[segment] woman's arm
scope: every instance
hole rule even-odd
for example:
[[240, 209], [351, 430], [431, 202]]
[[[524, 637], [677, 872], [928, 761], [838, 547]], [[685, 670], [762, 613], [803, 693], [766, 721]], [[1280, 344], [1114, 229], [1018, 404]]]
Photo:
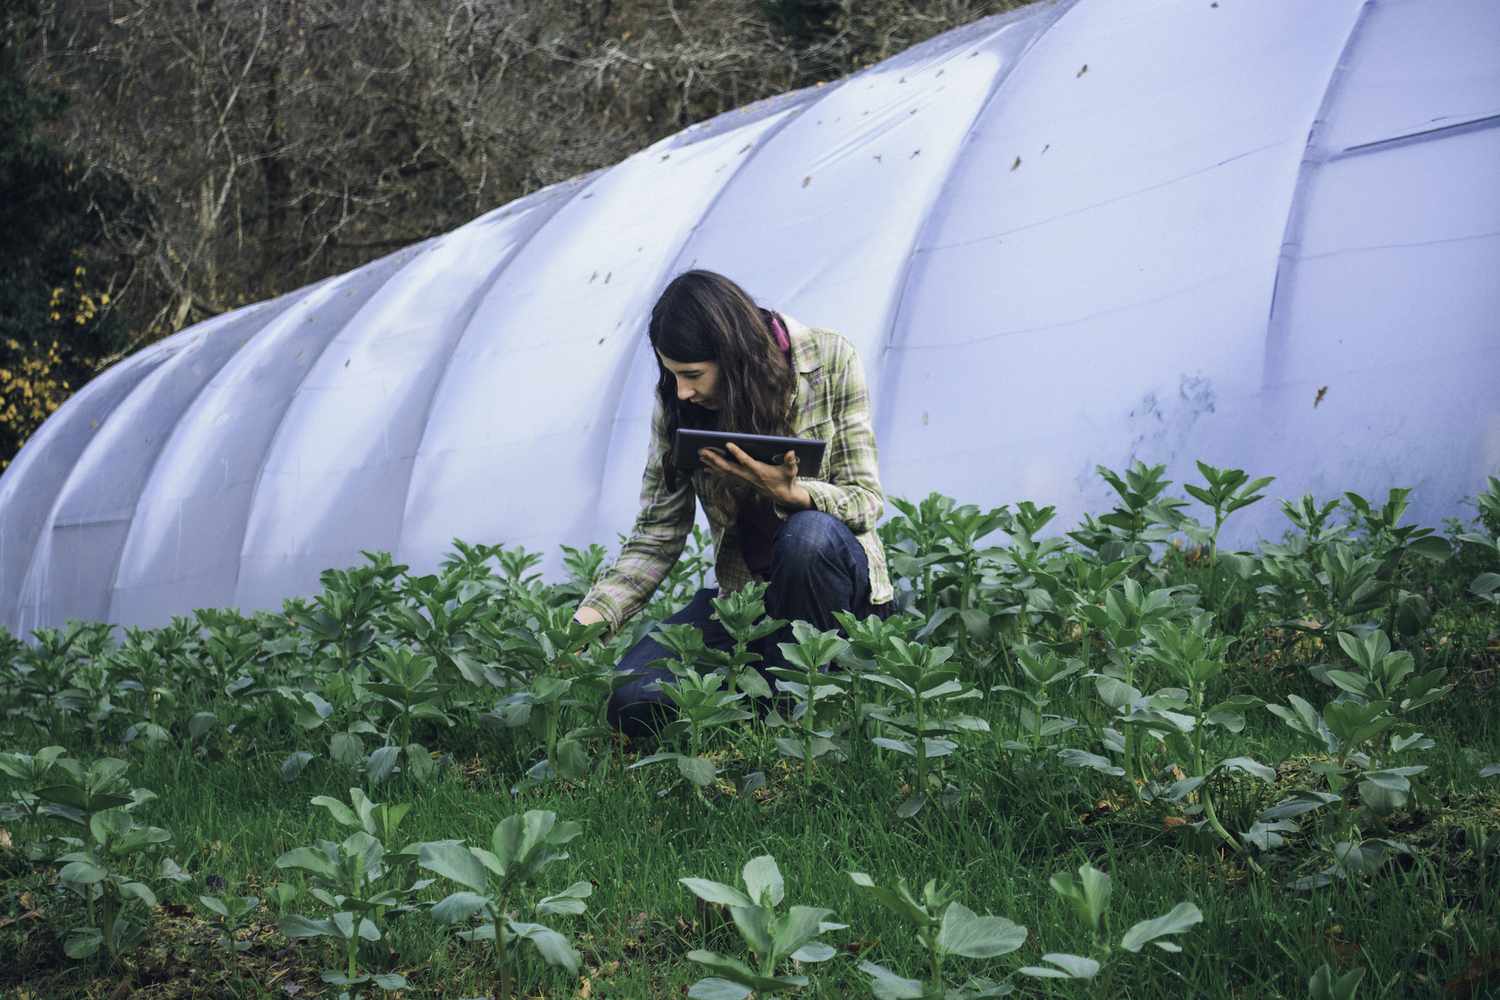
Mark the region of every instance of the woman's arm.
[[667, 487], [662, 472], [662, 460], [669, 450], [665, 427], [665, 416], [659, 398], [653, 411], [651, 445], [642, 481], [640, 513], [614, 564], [594, 585], [581, 603], [574, 617], [585, 624], [600, 620], [608, 621], [612, 633], [644, 606], [683, 551], [693, 523], [695, 496], [689, 476], [680, 476], [675, 491]]
[[[811, 508], [836, 516], [857, 533], [873, 529], [884, 512], [884, 496], [879, 477], [877, 452], [870, 411], [869, 397], [861, 361], [851, 344], [840, 338], [838, 347], [829, 362], [829, 401], [834, 427], [823, 461], [824, 479], [799, 478], [796, 483], [806, 492]], [[796, 508], [778, 504], [776, 513], [783, 518], [794, 512]]]

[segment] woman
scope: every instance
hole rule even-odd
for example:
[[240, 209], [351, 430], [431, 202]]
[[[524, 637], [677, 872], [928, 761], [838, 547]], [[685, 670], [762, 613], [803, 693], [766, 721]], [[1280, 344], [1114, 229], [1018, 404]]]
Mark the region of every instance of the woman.
[[[714, 272], [695, 270], [681, 274], [667, 286], [652, 310], [648, 333], [660, 367], [651, 443], [642, 489], [640, 514], [615, 563], [585, 596], [574, 616], [583, 624], [606, 620], [614, 631], [644, 606], [683, 550], [694, 519], [694, 497], [700, 501], [711, 526], [720, 592], [734, 592], [755, 578], [767, 582], [766, 612], [779, 619], [808, 621], [821, 629], [836, 629], [835, 610], [888, 615], [893, 595], [882, 545], [874, 530], [884, 506], [864, 376], [856, 352], [842, 336], [762, 309], [735, 283]], [[800, 477], [795, 452], [788, 451], [781, 465], [758, 462], [731, 443], [728, 457], [707, 449], [699, 453], [704, 466], [686, 477], [672, 465], [672, 441], [679, 426], [825, 439], [828, 443], [819, 477]], [[614, 693], [609, 708], [611, 723], [629, 734], [649, 730], [668, 714], [669, 702], [656, 685], [671, 672], [648, 664], [671, 653], [648, 636], [629, 651], [617, 669], [631, 676]], [[730, 650], [733, 641], [712, 615], [715, 590], [706, 587], [666, 622], [698, 625], [709, 647]], [[764, 640], [758, 650], [768, 664], [785, 663], [776, 643], [792, 641], [790, 626]]]

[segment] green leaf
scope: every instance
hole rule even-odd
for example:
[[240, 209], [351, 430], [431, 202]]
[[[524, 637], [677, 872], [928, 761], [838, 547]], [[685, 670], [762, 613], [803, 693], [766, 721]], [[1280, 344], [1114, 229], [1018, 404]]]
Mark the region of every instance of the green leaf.
[[753, 992], [750, 988], [727, 980], [715, 977], [709, 977], [697, 981], [689, 987], [687, 994], [688, 1000], [743, 1000]]
[[394, 773], [402, 748], [395, 746], [383, 746], [371, 752], [367, 762], [367, 778], [371, 785], [377, 785], [382, 783]]
[[465, 843], [454, 841], [424, 842], [419, 849], [418, 862], [421, 867], [456, 882], [482, 894], [488, 886], [488, 873], [486, 868]]
[[1450, 556], [1452, 551], [1447, 541], [1437, 535], [1429, 535], [1415, 540], [1407, 546], [1407, 551], [1428, 560], [1438, 562], [1446, 561]]
[[94, 814], [89, 820], [89, 828], [96, 842], [102, 845], [118, 839], [131, 829], [133, 821], [129, 813], [124, 808], [112, 808]]
[[283, 781], [289, 783], [295, 780], [302, 772], [310, 761], [316, 756], [312, 753], [307, 751], [297, 751], [290, 754], [282, 763], [280, 769], [280, 776]]
[[[772, 919], [769, 924], [770, 934], [776, 956], [786, 956], [800, 949], [821, 932], [824, 920], [833, 911], [823, 908], [795, 905], [790, 907], [787, 914]], [[733, 913], [739, 926], [739, 911]]]
[[101, 868], [91, 863], [83, 861], [74, 861], [65, 865], [59, 872], [60, 881], [78, 885], [91, 885], [103, 881], [106, 877], [106, 872]]
[[742, 874], [749, 898], [759, 905], [774, 907], [780, 905], [784, 897], [784, 880], [772, 855], [762, 855], [753, 858], [745, 864]]
[[1322, 675], [1342, 690], [1363, 697], [1369, 693], [1370, 681], [1362, 675], [1339, 669], [1328, 669]]
[[149, 908], [154, 909], [158, 904], [157, 898], [153, 891], [145, 884], [137, 881], [121, 882], [118, 887], [121, 896], [136, 899]]
[[[1203, 921], [1203, 915], [1197, 906], [1190, 902], [1180, 902], [1168, 913], [1156, 918], [1137, 923], [1128, 930], [1121, 940], [1121, 948], [1136, 953], [1146, 944], [1166, 935], [1181, 933]], [[1163, 946], [1162, 942], [1157, 942], [1159, 947]]]
[[297, 868], [309, 871], [334, 881], [339, 874], [337, 865], [323, 852], [309, 847], [298, 847], [286, 852], [278, 858], [275, 863], [278, 868]]
[[68, 957], [76, 960], [90, 957], [97, 953], [104, 940], [103, 933], [99, 928], [91, 927], [69, 929], [64, 939], [64, 952]]
[[1124, 776], [1124, 768], [1114, 765], [1108, 758], [1075, 748], [1068, 748], [1059, 751], [1058, 756], [1067, 766], [1089, 768], [1111, 776]]
[[[436, 771], [437, 765], [427, 748], [417, 743], [409, 743], [402, 749], [406, 761], [404, 772], [421, 784], [430, 780]], [[562, 748], [560, 744], [560, 753]]]
[[337, 937], [339, 935], [329, 920], [323, 919], [312, 919], [300, 914], [290, 914], [278, 919], [278, 927], [283, 935], [293, 939], [329, 936]]
[[717, 771], [712, 761], [703, 757], [679, 755], [675, 759], [678, 772], [684, 778], [695, 786], [701, 788], [709, 787], [713, 784]]
[[1096, 975], [1101, 968], [1100, 963], [1093, 959], [1071, 954], [1047, 953], [1042, 956], [1042, 960], [1051, 964], [1057, 968], [1032, 966], [1022, 967], [1017, 971], [1021, 974], [1037, 978], [1078, 979], [1089, 979]]
[[1015, 951], [1023, 945], [1027, 936], [1027, 929], [1003, 917], [989, 915], [980, 916], [957, 901], [951, 903], [944, 912], [936, 944], [940, 951], [969, 958], [992, 958]]
[[548, 964], [564, 968], [571, 974], [577, 974], [581, 963], [581, 957], [565, 936], [541, 924], [508, 921], [509, 930], [518, 937], [528, 940]]
[[560, 893], [546, 897], [537, 903], [535, 909], [540, 913], [552, 915], [576, 915], [584, 913], [588, 906], [582, 901], [592, 894], [592, 884], [587, 881], [579, 881], [574, 883]]
[[749, 907], [730, 907], [730, 915], [737, 929], [748, 947], [754, 954], [763, 958], [777, 951], [776, 945], [773, 935], [773, 925], [774, 911], [768, 908], [759, 906]]
[[838, 954], [837, 949], [825, 943], [815, 941], [804, 945], [789, 955], [794, 961], [804, 963], [818, 963], [830, 960]]
[[201, 894], [198, 898], [200, 902], [205, 908], [218, 915], [225, 918], [229, 917], [229, 910], [223, 901], [216, 897]]
[[1358, 986], [1366, 971], [1363, 967], [1356, 967], [1341, 977], [1335, 978], [1333, 969], [1325, 962], [1309, 980], [1308, 987], [1310, 1000], [1353, 1000]]
[[1268, 783], [1274, 783], [1277, 774], [1274, 769], [1246, 756], [1237, 756], [1220, 761], [1215, 770], [1237, 771], [1251, 776]]
[[709, 969], [721, 978], [764, 993], [774, 993], [785, 992], [792, 988], [806, 986], [808, 981], [806, 977], [798, 976], [766, 977], [757, 973], [742, 961], [705, 950], [693, 950], [686, 955], [688, 959]]
[[707, 902], [734, 907], [755, 907], [755, 903], [739, 890], [721, 883], [699, 878], [683, 877], [677, 880], [695, 895]]
[[858, 970], [870, 977], [870, 989], [878, 1000], [922, 1000], [927, 996], [925, 984], [921, 980], [909, 979], [898, 975], [886, 967], [867, 961], [861, 961], [858, 966]]
[[311, 799], [309, 804], [326, 808], [331, 814], [334, 820], [341, 825], [356, 829], [361, 829], [362, 825], [359, 818], [350, 807], [332, 797], [319, 795]]
[[218, 718], [211, 712], [204, 711], [196, 713], [189, 719], [188, 728], [190, 740], [197, 741], [218, 725]]
[[1071, 903], [1080, 919], [1097, 934], [1104, 914], [1108, 909], [1111, 892], [1111, 881], [1107, 874], [1086, 863], [1079, 868], [1077, 877], [1065, 872], [1054, 874], [1050, 880], [1050, 884], [1056, 893]]
[[466, 891], [459, 891], [449, 895], [433, 906], [430, 912], [433, 919], [440, 923], [449, 924], [465, 922], [485, 908], [489, 902], [488, 898], [477, 893]]

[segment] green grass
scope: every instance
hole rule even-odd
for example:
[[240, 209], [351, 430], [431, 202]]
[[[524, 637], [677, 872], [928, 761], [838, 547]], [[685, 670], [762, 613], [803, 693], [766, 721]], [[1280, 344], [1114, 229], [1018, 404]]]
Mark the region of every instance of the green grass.
[[[568, 859], [548, 872], [547, 887], [557, 889], [580, 877], [596, 884], [588, 915], [572, 921], [594, 997], [673, 997], [700, 975], [683, 955], [699, 946], [736, 954], [741, 948], [721, 914], [699, 905], [675, 880], [689, 874], [735, 883], [740, 865], [758, 853], [776, 856], [788, 883], [788, 901], [830, 907], [851, 929], [830, 936], [849, 952], [916, 975], [924, 956], [903, 926], [857, 897], [844, 872], [861, 869], [883, 883], [948, 879], [972, 909], [1007, 916], [1031, 929], [1026, 947], [991, 963], [952, 961], [994, 975], [1037, 960], [1044, 951], [1087, 953], [1091, 942], [1047, 886], [1048, 875], [1090, 861], [1114, 879], [1113, 935], [1186, 899], [1202, 908], [1205, 922], [1182, 937], [1182, 955], [1145, 951], [1107, 980], [1050, 987], [1021, 979], [1022, 996], [1243, 997], [1305, 996], [1305, 982], [1320, 963], [1368, 968], [1362, 996], [1484, 995], [1481, 977], [1500, 948], [1500, 865], [1479, 866], [1465, 844], [1460, 820], [1500, 827], [1499, 781], [1475, 779], [1475, 761], [1500, 759], [1495, 693], [1464, 692], [1422, 721], [1438, 741], [1426, 787], [1443, 803], [1440, 811], [1401, 817], [1392, 835], [1412, 841], [1416, 856], [1366, 881], [1302, 893], [1280, 885], [1311, 859], [1293, 851], [1262, 881], [1189, 829], [1162, 825], [1169, 811], [1129, 805], [1102, 779], [1002, 756], [979, 742], [954, 771], [966, 794], [952, 809], [928, 809], [911, 822], [893, 819], [900, 778], [885, 755], [866, 754], [859, 763], [820, 763], [810, 792], [785, 765], [774, 766], [764, 798], [716, 795], [712, 810], [678, 790], [659, 798], [666, 773], [612, 771], [575, 787], [536, 787], [511, 800], [522, 762], [494, 746], [449, 744], [448, 750], [479, 765], [469, 776], [454, 766], [420, 789], [397, 778], [373, 791], [376, 800], [414, 803], [402, 832], [411, 841], [459, 838], [482, 844], [498, 820], [520, 808], [548, 808], [585, 826]], [[145, 818], [175, 832], [174, 855], [198, 883], [162, 898], [185, 903], [213, 876], [245, 894], [283, 878], [273, 861], [290, 847], [340, 836], [326, 812], [306, 806], [314, 794], [344, 797], [348, 783], [324, 760], [289, 786], [278, 775], [281, 754], [222, 744], [206, 755], [170, 748], [133, 756], [132, 782], [161, 792]], [[272, 938], [235, 964], [194, 939], [190, 920], [171, 943], [193, 974], [142, 988], [143, 995], [286, 996], [279, 985], [292, 981], [317, 991], [316, 969], [334, 961], [317, 941], [292, 946]], [[488, 969], [478, 947], [460, 943], [419, 914], [395, 924], [393, 966], [409, 976], [412, 996], [479, 996], [488, 992]], [[24, 920], [0, 930], [0, 949], [14, 951], [0, 982], [15, 997], [106, 995], [120, 977], [63, 961], [49, 933]], [[868, 995], [851, 957], [813, 968], [812, 998]], [[1277, 761], [1307, 753], [1261, 719], [1233, 749]], [[6, 916], [16, 916], [18, 893], [27, 890], [47, 917], [66, 904], [32, 873], [6, 883]], [[578, 982], [536, 963], [528, 969], [534, 990], [546, 996], [574, 996]], [[1224, 795], [1225, 822], [1248, 819], [1273, 796], [1244, 782], [1244, 803]], [[141, 982], [171, 968], [170, 948], [149, 944], [139, 958]], [[277, 968], [293, 970], [273, 986], [256, 985]]]

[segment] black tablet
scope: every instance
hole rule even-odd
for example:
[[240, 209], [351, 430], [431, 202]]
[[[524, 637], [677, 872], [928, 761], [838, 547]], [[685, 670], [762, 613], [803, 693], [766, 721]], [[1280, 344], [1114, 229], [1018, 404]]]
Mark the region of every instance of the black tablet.
[[726, 444], [732, 442], [756, 460], [779, 465], [786, 451], [795, 451], [798, 456], [798, 476], [812, 477], [818, 474], [826, 447], [826, 441], [822, 440], [681, 428], [676, 431], [674, 450], [674, 464], [679, 470], [688, 471], [700, 467], [699, 451], [703, 448], [714, 448], [728, 455]]

